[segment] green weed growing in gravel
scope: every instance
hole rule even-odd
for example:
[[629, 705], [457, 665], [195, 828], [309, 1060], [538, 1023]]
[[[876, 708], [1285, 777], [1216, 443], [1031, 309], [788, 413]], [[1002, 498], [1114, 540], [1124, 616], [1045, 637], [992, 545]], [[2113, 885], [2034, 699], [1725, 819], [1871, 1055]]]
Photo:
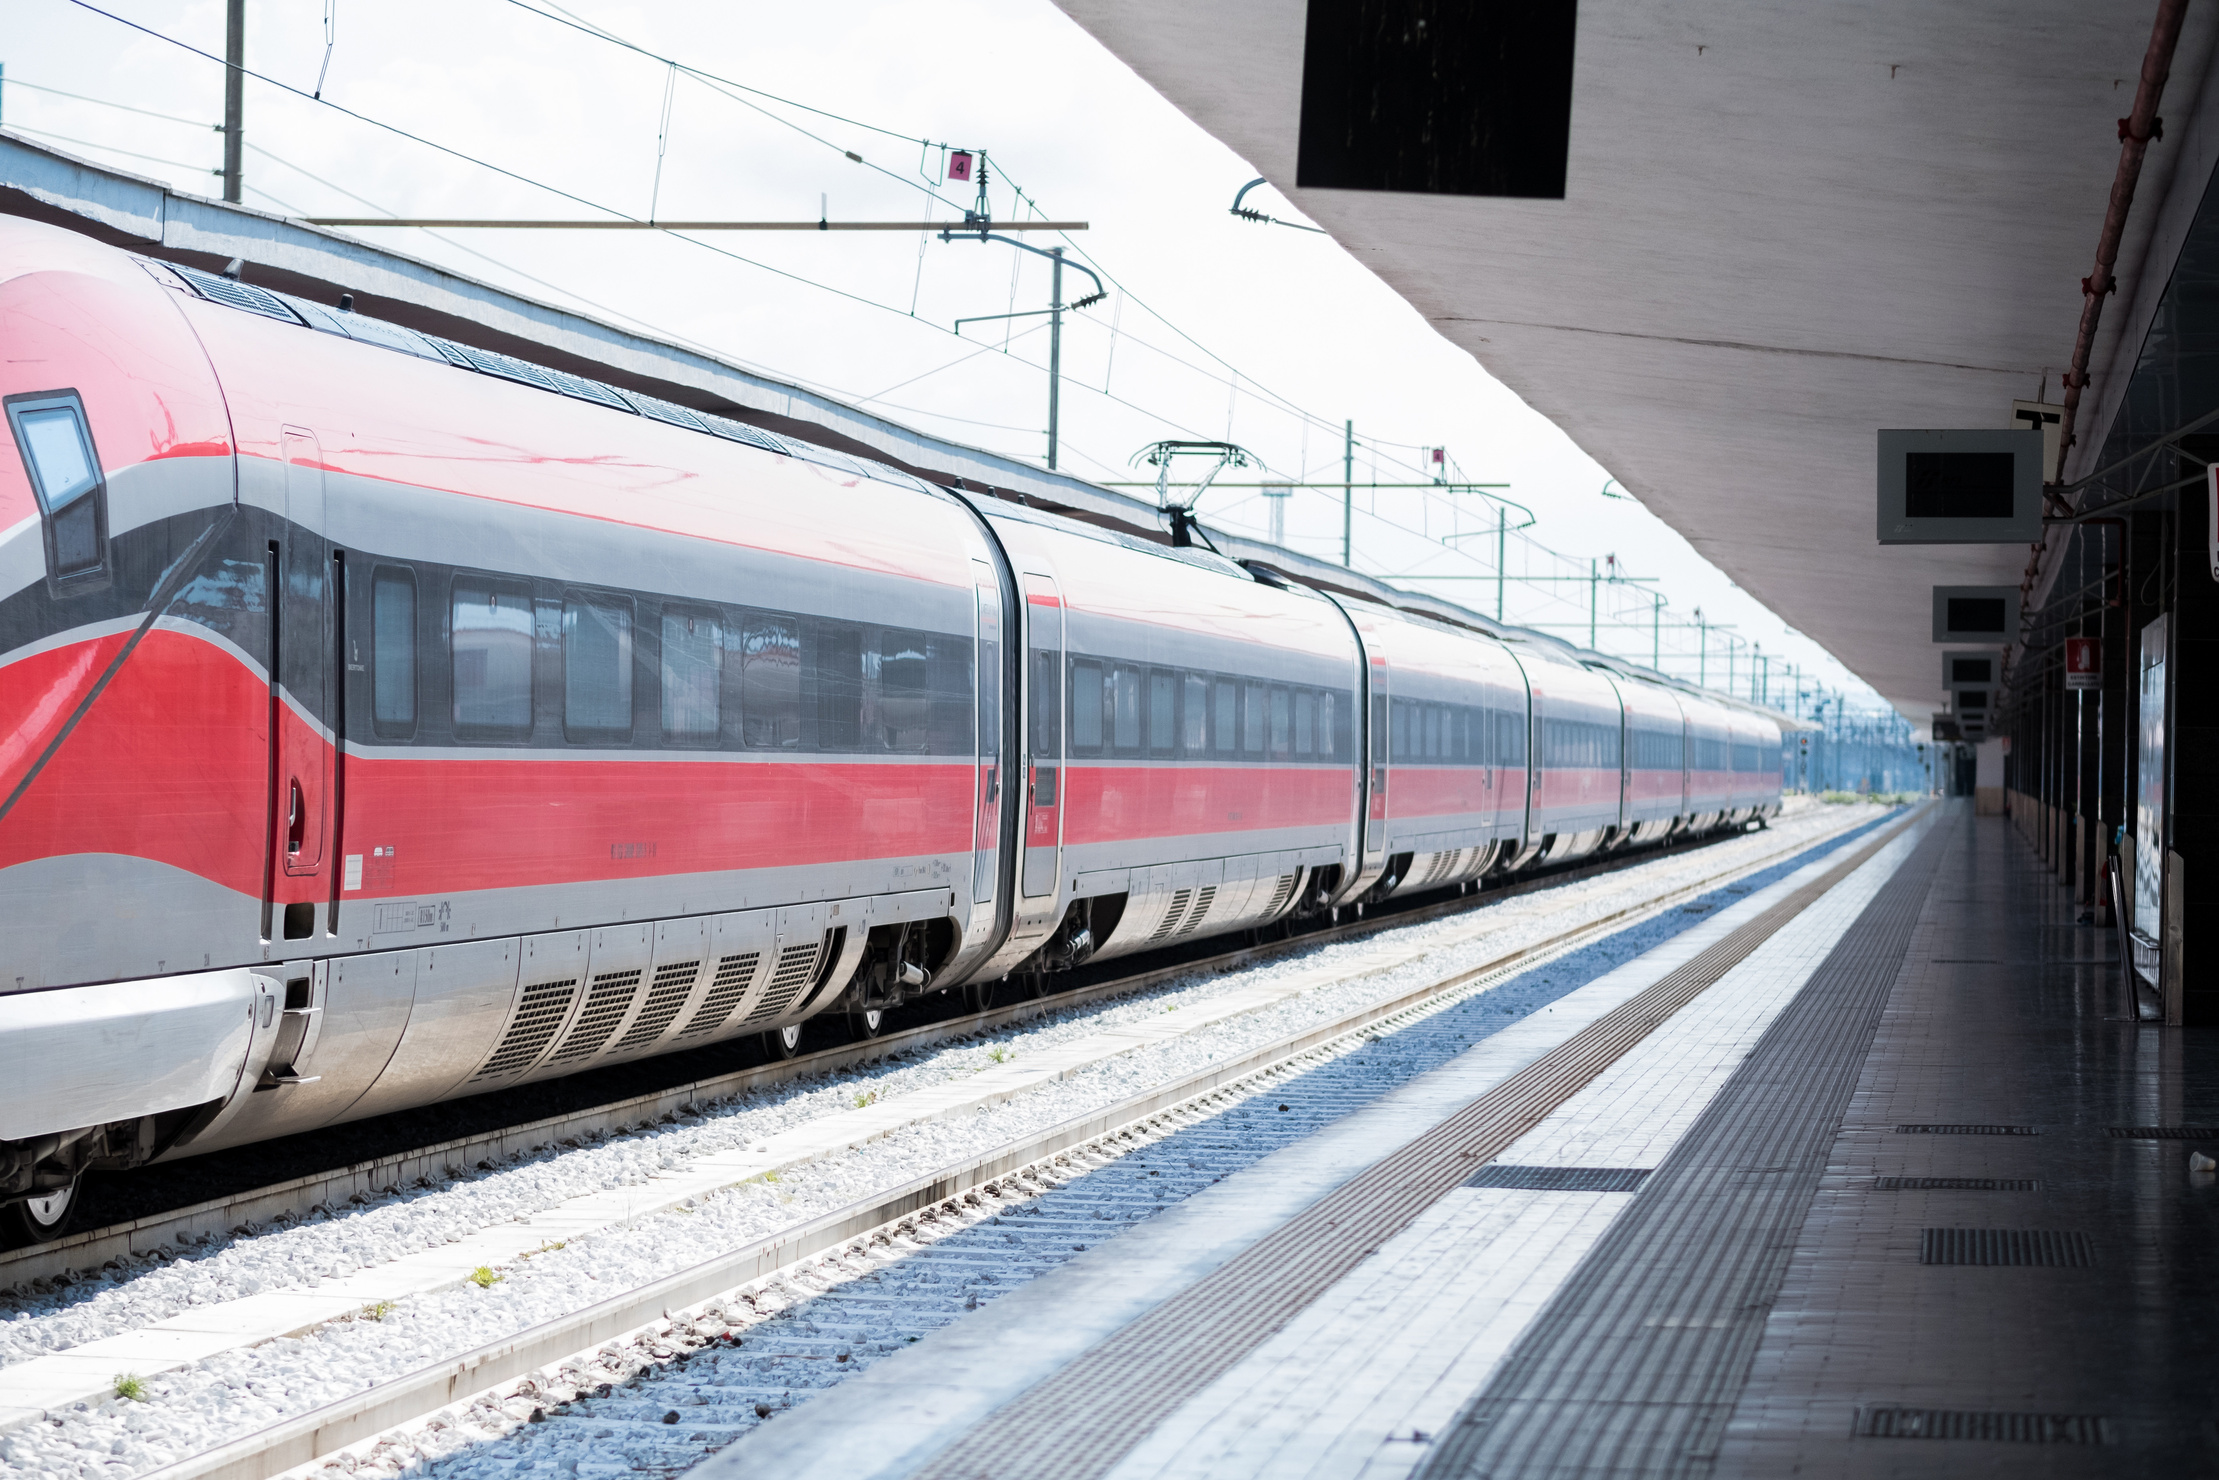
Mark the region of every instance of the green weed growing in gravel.
[[1005, 1045], [996, 1045], [988, 1051], [987, 1056], [991, 1062], [998, 1064], [1009, 1062], [1014, 1056], [1013, 1052]]
[[360, 1317], [375, 1321], [381, 1321], [396, 1308], [394, 1302], [387, 1300], [382, 1300], [364, 1306], [359, 1313]]
[[495, 1284], [501, 1282], [503, 1278], [488, 1266], [478, 1266], [468, 1277], [469, 1281], [482, 1289], [488, 1289]]
[[133, 1374], [118, 1374], [113, 1381], [113, 1390], [116, 1397], [136, 1402], [145, 1402], [149, 1396], [143, 1380]]

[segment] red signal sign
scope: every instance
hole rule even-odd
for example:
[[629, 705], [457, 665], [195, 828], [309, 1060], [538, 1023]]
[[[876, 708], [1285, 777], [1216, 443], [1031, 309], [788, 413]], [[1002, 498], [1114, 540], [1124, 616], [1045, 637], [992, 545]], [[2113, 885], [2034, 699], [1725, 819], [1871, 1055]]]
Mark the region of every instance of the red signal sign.
[[2097, 639], [2089, 637], [2067, 637], [2064, 644], [2066, 686], [2070, 691], [2101, 688], [2101, 649]]

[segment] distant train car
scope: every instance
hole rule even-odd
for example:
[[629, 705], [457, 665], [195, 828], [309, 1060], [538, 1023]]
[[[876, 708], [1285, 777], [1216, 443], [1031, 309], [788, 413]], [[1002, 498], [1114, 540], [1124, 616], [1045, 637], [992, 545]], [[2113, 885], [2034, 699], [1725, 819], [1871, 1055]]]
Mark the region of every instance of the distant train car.
[[1095, 959], [1759, 817], [1778, 804], [1778, 746], [1768, 721], [1691, 692], [1591, 666], [1561, 648], [1297, 586], [1221, 558], [934, 487], [900, 472], [707, 414], [217, 276], [142, 260], [55, 228], [0, 220], [0, 391], [8, 421], [0, 481], [0, 1237], [44, 1239], [66, 1226], [78, 1177], [756, 1033], [790, 1054], [808, 1018], [842, 1013], [863, 1033], [921, 992], [1018, 980]]
[[1365, 783], [1368, 792], [1360, 868], [1350, 883], [1352, 897], [1463, 884], [1507, 863], [1528, 850], [1528, 707], [1525, 675], [1505, 644], [1485, 634], [1358, 601], [1341, 602], [1362, 643], [1368, 669], [1371, 752]]
[[1537, 644], [1522, 644], [1515, 650], [1531, 691], [1535, 792], [1528, 839], [1536, 861], [1559, 862], [1588, 855], [1616, 840], [1624, 824], [1624, 715], [1617, 690], [1605, 673]]
[[1337, 888], [1337, 871], [1351, 855], [1361, 654], [1340, 610], [1315, 593], [1264, 586], [1230, 561], [1019, 510], [996, 509], [986, 515], [1021, 590], [1027, 656], [1022, 783], [1028, 802], [1018, 879], [1016, 923], [980, 974], [999, 977], [1044, 950], [1056, 966], [1192, 936], [1256, 926], [1287, 912], [1305, 887]]

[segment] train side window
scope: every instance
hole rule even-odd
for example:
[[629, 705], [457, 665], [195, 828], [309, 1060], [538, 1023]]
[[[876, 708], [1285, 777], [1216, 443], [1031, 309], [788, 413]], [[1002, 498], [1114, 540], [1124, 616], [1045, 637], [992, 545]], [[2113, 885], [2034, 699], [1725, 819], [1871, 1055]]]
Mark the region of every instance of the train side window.
[[1299, 758], [1312, 758], [1316, 750], [1316, 724], [1317, 696], [1309, 690], [1298, 690], [1294, 696], [1294, 755]]
[[1214, 728], [1214, 749], [1218, 754], [1229, 756], [1238, 750], [1238, 685], [1230, 679], [1216, 679], [1212, 686], [1212, 721]]
[[1242, 746], [1244, 753], [1252, 757], [1261, 757], [1265, 750], [1265, 721], [1266, 689], [1262, 684], [1249, 683], [1243, 685]]
[[890, 628], [881, 630], [877, 659], [876, 703], [873, 730], [877, 748], [896, 753], [923, 753], [928, 747], [931, 696], [927, 638], [924, 633]]
[[1210, 693], [1209, 681], [1201, 675], [1189, 673], [1183, 676], [1182, 744], [1185, 755], [1196, 757], [1206, 755], [1208, 748], [1209, 703]]
[[1288, 690], [1281, 686], [1272, 686], [1269, 697], [1270, 713], [1270, 754], [1273, 759], [1286, 759], [1291, 751], [1291, 709]]
[[1114, 747], [1119, 754], [1137, 754], [1141, 747], [1142, 718], [1141, 711], [1141, 675], [1137, 668], [1121, 665], [1112, 670], [1108, 698], [1113, 707], [1112, 722]]
[[1347, 711], [1337, 703], [1335, 694], [1325, 691], [1318, 696], [1318, 742], [1321, 759], [1341, 760], [1347, 757], [1347, 739], [1342, 728], [1343, 718]]
[[1152, 669], [1149, 673], [1149, 750], [1152, 755], [1164, 756], [1174, 753], [1178, 734], [1178, 691], [1177, 676], [1168, 670]]
[[630, 599], [573, 595], [566, 598], [563, 609], [564, 730], [572, 742], [606, 742], [630, 740], [633, 720], [633, 611]]
[[524, 583], [483, 577], [457, 576], [452, 587], [451, 642], [453, 669], [453, 722], [456, 736], [466, 739], [523, 741], [531, 736], [533, 707], [533, 614], [530, 587]]
[[720, 700], [721, 624], [716, 616], [666, 607], [661, 618], [661, 728], [665, 740], [694, 744], [714, 742], [719, 732]]
[[749, 748], [797, 749], [801, 735], [801, 662], [798, 624], [790, 618], [749, 614], [744, 620], [739, 651], [741, 670], [739, 690], [742, 741]]
[[929, 716], [927, 737], [921, 748], [937, 755], [972, 755], [976, 749], [973, 720], [977, 702], [973, 644], [969, 637], [945, 633], [924, 634], [926, 656], [924, 668]]
[[416, 579], [412, 569], [379, 564], [372, 573], [371, 657], [373, 729], [380, 737], [409, 739], [415, 731], [417, 695], [416, 644]]
[[1103, 742], [1103, 712], [1104, 690], [1101, 664], [1088, 660], [1073, 660], [1071, 667], [1071, 723], [1069, 741], [1074, 755], [1094, 755], [1100, 753]]
[[6, 401], [7, 414], [43, 518], [49, 572], [56, 588], [71, 590], [101, 585], [106, 563], [107, 526], [105, 482], [80, 399], [74, 390], [12, 397]]
[[860, 749], [862, 737], [862, 631], [848, 623], [828, 621], [813, 623], [814, 661], [804, 678], [813, 681], [818, 749], [839, 751]]
[[1496, 712], [1495, 765], [1505, 767], [1524, 767], [1527, 763], [1527, 728], [1524, 715], [1516, 709], [1506, 709]]

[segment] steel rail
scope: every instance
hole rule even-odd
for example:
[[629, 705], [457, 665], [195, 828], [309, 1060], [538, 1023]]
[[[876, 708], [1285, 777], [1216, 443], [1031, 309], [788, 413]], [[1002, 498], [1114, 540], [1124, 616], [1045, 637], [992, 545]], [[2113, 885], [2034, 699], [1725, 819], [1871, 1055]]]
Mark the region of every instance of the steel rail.
[[28, 1248], [0, 1252], [0, 1290], [95, 1270], [115, 1260], [177, 1249], [204, 1236], [247, 1233], [251, 1226], [397, 1191], [421, 1179], [453, 1176], [483, 1163], [529, 1154], [575, 1139], [641, 1128], [735, 1095], [879, 1061], [1014, 1025], [1074, 1007], [1147, 990], [1168, 980], [1201, 972], [1221, 973], [1297, 952], [1486, 907], [1498, 901], [1716, 845], [1741, 834], [1729, 834], [1635, 849], [1473, 893], [1378, 907], [1356, 919], [1056, 992], [820, 1050], [329, 1169], [88, 1230]]
[[[958, 1161], [655, 1281], [393, 1379], [148, 1473], [142, 1480], [267, 1480], [493, 1388], [649, 1327], [839, 1245], [1081, 1148], [1128, 1134], [1136, 1128], [1399, 1018], [1419, 1015], [1470, 989], [1569, 952], [1640, 917], [1651, 915], [1825, 840], [1803, 840], [1672, 888], [1470, 967], [1341, 1013], [1129, 1097]], [[1838, 873], [1870, 857], [1917, 818], [1923, 807], [1884, 830]]]

